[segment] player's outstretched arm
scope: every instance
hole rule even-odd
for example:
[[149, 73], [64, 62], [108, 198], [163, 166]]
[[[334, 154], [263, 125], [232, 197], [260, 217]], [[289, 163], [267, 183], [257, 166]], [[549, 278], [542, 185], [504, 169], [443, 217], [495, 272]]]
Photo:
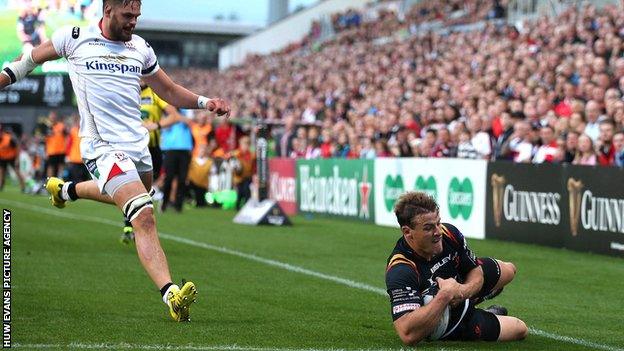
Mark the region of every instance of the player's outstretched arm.
[[36, 66], [48, 61], [58, 59], [59, 57], [51, 41], [47, 41], [32, 50], [32, 51], [23, 55], [3, 69], [0, 75], [0, 89], [1, 89], [20, 80], [30, 73]]
[[195, 109], [206, 109], [219, 115], [224, 115], [229, 116], [230, 110], [229, 102], [219, 98], [208, 98], [198, 95], [179, 85], [172, 81], [170, 77], [160, 68], [157, 72], [149, 76], [144, 76], [143, 79], [154, 91], [159, 96], [170, 104], [180, 108]]

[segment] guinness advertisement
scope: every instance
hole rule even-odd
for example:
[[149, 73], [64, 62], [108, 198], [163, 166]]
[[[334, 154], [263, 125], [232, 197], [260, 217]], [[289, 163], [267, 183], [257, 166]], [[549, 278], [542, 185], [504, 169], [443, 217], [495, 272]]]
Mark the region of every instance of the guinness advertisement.
[[565, 228], [569, 234], [566, 238], [565, 247], [576, 250], [624, 256], [624, 187], [624, 169], [612, 167], [593, 167], [571, 166], [564, 170], [564, 183], [570, 216]]
[[566, 195], [561, 179], [561, 167], [557, 165], [544, 164], [540, 165], [524, 164], [518, 164], [507, 162], [494, 162], [488, 164], [487, 181], [486, 214], [486, 232], [488, 238], [493, 238], [558, 247], [564, 247], [565, 238], [562, 234], [563, 222], [567, 216]]
[[68, 107], [73, 105], [73, 92], [70, 79], [68, 75], [59, 73], [54, 74], [38, 75], [28, 76], [14, 84], [0, 91], [0, 106], [23, 106], [46, 107]]
[[617, 168], [576, 166], [517, 164], [506, 162], [493, 162], [488, 165], [487, 179], [486, 226], [487, 237], [605, 254], [624, 256], [624, 188], [618, 186], [624, 182], [624, 170]]

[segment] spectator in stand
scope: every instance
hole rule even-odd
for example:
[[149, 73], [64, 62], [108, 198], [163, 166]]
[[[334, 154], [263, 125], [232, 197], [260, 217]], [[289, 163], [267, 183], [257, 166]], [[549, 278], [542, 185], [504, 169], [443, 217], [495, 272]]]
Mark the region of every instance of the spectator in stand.
[[375, 149], [376, 157], [390, 157], [392, 156], [389, 149], [386, 141], [382, 139], [379, 139], [375, 141]]
[[418, 149], [418, 153], [413, 153], [414, 156], [426, 157], [430, 157], [433, 150], [437, 141], [437, 134], [438, 134], [436, 130], [432, 128], [427, 128], [425, 131], [423, 140], [417, 144]]
[[[408, 131], [405, 127], [400, 127], [396, 134], [396, 144], [399, 150], [399, 157], [413, 157], [414, 155], [412, 151], [409, 143], [407, 139]], [[437, 132], [433, 129], [430, 130], [432, 131], [428, 131], [429, 134], [433, 133], [433, 139], [432, 148], [435, 144], [435, 140], [437, 139]]]
[[[481, 127], [472, 132], [482, 140], [473, 140], [473, 145], [483, 157], [492, 153], [499, 159], [499, 137], [503, 132], [503, 113], [524, 114], [524, 119], [536, 126], [549, 125], [555, 129], [553, 140], [571, 131], [589, 134], [597, 143], [602, 115], [614, 120], [616, 130], [622, 129], [624, 120], [624, 61], [622, 50], [621, 28], [624, 23], [624, 12], [610, 5], [599, 11], [592, 5], [564, 8], [558, 17], [544, 17], [523, 25], [521, 32], [511, 26], [499, 26], [488, 23], [472, 31], [451, 31], [443, 34], [430, 27], [432, 20], [444, 26], [481, 20], [497, 7], [492, 1], [471, 0], [465, 1], [420, 2], [406, 12], [404, 19], [382, 6], [372, 5], [365, 17], [361, 11], [339, 13], [333, 16], [337, 35], [321, 45], [313, 41], [313, 34], [281, 51], [265, 56], [251, 56], [245, 63], [222, 72], [194, 70], [180, 71], [180, 80], [214, 95], [226, 94], [241, 102], [237, 115], [266, 118], [294, 126], [303, 117], [322, 125], [321, 156], [326, 157], [337, 152], [331, 139], [346, 131], [349, 151], [344, 156], [353, 157], [363, 136], [387, 143], [396, 156], [408, 153], [429, 158], [434, 145], [410, 136], [404, 146], [400, 130], [406, 128], [425, 140], [425, 130], [447, 127], [456, 140], [459, 134], [454, 127], [467, 119], [471, 132], [474, 117], [479, 115]], [[515, 141], [524, 151], [511, 153], [514, 159], [524, 161], [531, 158], [534, 132], [529, 129], [528, 134]], [[275, 141], [282, 156], [290, 155], [294, 131], [292, 127]], [[219, 87], [210, 86], [213, 81], [227, 82]], [[497, 138], [492, 152], [490, 133]], [[349, 21], [355, 13], [361, 16], [359, 21]]]
[[510, 139], [514, 132], [514, 121], [509, 113], [504, 112], [501, 116], [501, 125], [503, 130], [501, 134], [497, 137], [494, 146], [494, 154], [493, 156], [495, 160], [512, 160], [512, 155], [509, 146]]
[[338, 134], [338, 137], [334, 152], [333, 157], [340, 158], [347, 158], [348, 155], [351, 149], [349, 144], [348, 141], [348, 137], [346, 132], [342, 132]]
[[335, 148], [331, 132], [329, 129], [323, 129], [321, 133], [321, 140], [322, 142], [320, 146], [320, 154], [322, 158], [328, 158], [332, 157]]
[[321, 150], [318, 138], [311, 137], [313, 138], [308, 138], [308, 140], [306, 144], [305, 159], [316, 159], [321, 157]]
[[598, 141], [599, 136], [600, 132], [599, 127], [599, 122], [601, 111], [599, 103], [593, 100], [587, 102], [585, 109], [586, 125], [584, 132], [587, 135], [591, 138], [593, 142]]
[[533, 159], [535, 148], [533, 141], [532, 142], [531, 127], [527, 121], [517, 121], [514, 126], [514, 134], [510, 138], [510, 142], [509, 146], [514, 162], [519, 163], [529, 163]]
[[606, 119], [600, 122], [599, 127], [599, 138], [597, 151], [598, 159], [598, 164], [602, 166], [610, 166], [614, 165], [615, 159], [615, 149], [613, 145], [613, 138], [615, 130], [615, 125], [613, 121], [614, 120]]
[[471, 141], [471, 133], [466, 129], [462, 129], [459, 134], [459, 142], [457, 148], [457, 158], [473, 159], [478, 159], [478, 154]]
[[432, 152], [432, 157], [455, 157], [457, 154], [457, 148], [451, 140], [451, 136], [449, 131], [447, 127], [443, 127], [437, 130], [437, 140]]
[[554, 130], [551, 126], [547, 125], [542, 127], [539, 132], [541, 144], [538, 148], [533, 158], [533, 163], [555, 163], [560, 161], [563, 156], [559, 154], [559, 150], [554, 132]]
[[307, 140], [296, 137], [292, 139], [292, 150], [289, 157], [294, 159], [305, 158], [307, 145], [306, 146], [306, 141]]
[[597, 156], [594, 147], [592, 139], [586, 134], [579, 135], [578, 147], [578, 151], [572, 163], [575, 165], [584, 165], [593, 166], [597, 164]]
[[275, 139], [277, 143], [277, 148], [276, 152], [278, 157], [290, 157], [291, 153], [293, 149], [292, 140], [296, 137], [295, 132], [295, 119], [291, 116], [287, 116], [284, 120], [284, 131], [280, 134], [276, 135]]
[[615, 150], [614, 165], [620, 167], [624, 167], [624, 132], [621, 131], [616, 133], [615, 134], [613, 138], [613, 146]]
[[583, 112], [574, 112], [570, 117], [569, 126], [569, 130], [577, 132], [579, 134], [584, 134], [585, 128], [586, 128], [586, 124], [584, 114]]
[[492, 152], [491, 143], [491, 139], [489, 134], [483, 130], [483, 120], [478, 115], [474, 115], [469, 118], [468, 123], [468, 128], [472, 135], [471, 139], [471, 143], [477, 153], [477, 158], [482, 159], [489, 159]]
[[362, 138], [361, 145], [362, 145], [361, 150], [359, 154], [359, 158], [366, 159], [374, 159], [376, 156], [375, 148], [371, 139], [369, 138]]
[[215, 137], [219, 148], [220, 148], [226, 153], [230, 152], [236, 149], [237, 132], [237, 128], [230, 122], [228, 118], [220, 118], [218, 127], [215, 130]]
[[568, 131], [565, 138], [565, 150], [563, 156], [562, 162], [567, 163], [572, 163], [575, 157], [578, 150], [578, 145], [579, 133], [572, 131]]

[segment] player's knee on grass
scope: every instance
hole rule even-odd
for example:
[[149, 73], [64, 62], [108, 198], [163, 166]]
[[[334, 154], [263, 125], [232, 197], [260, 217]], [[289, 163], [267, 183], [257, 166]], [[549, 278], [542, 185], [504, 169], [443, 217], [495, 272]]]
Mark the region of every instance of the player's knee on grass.
[[521, 320], [515, 317], [507, 316], [495, 316], [498, 318], [500, 325], [500, 331], [498, 341], [508, 341], [521, 340], [525, 339], [528, 334], [528, 329], [525, 323]]

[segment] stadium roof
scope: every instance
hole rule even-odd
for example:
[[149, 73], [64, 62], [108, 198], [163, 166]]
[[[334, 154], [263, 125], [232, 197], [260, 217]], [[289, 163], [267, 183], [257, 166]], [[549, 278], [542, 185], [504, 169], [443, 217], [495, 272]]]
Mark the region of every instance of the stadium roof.
[[138, 30], [166, 31], [170, 32], [187, 33], [225, 34], [248, 35], [256, 31], [261, 28], [261, 26], [224, 21], [220, 22], [187, 22], [159, 20], [142, 19], [137, 25]]

